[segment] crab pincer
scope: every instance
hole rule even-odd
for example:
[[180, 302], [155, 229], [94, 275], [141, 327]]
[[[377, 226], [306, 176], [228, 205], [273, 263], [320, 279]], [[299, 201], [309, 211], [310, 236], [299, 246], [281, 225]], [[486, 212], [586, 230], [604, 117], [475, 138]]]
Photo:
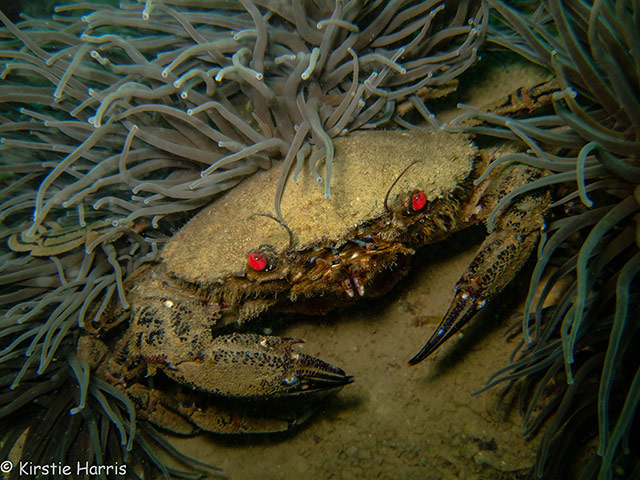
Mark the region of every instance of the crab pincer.
[[303, 395], [326, 392], [330, 393], [353, 381], [343, 370], [320, 359], [294, 350], [293, 346], [304, 342], [297, 339], [263, 335], [234, 333], [215, 337], [206, 348], [206, 353], [202, 353], [195, 358], [173, 365], [171, 369], [164, 369], [166, 373], [175, 380], [198, 389], [228, 397], [258, 398], [262, 397], [277, 398]]
[[[537, 244], [544, 222], [543, 214], [549, 203], [548, 192], [533, 192], [520, 198], [503, 209], [497, 217], [493, 228], [480, 247], [474, 259], [456, 285], [454, 298], [445, 316], [425, 345], [408, 363], [413, 366], [425, 359], [463, 327], [486, 303], [501, 293], [522, 268]], [[522, 182], [538, 177], [540, 172], [522, 167], [512, 167], [510, 171], [494, 181], [496, 193], [492, 195], [490, 191], [479, 201], [494, 204]], [[485, 209], [485, 215], [491, 209]]]
[[430, 355], [452, 336], [456, 333], [484, 306], [485, 300], [471, 295], [466, 291], [457, 290], [451, 305], [448, 310], [443, 319], [427, 342], [417, 354], [408, 361], [409, 365], [416, 365]]

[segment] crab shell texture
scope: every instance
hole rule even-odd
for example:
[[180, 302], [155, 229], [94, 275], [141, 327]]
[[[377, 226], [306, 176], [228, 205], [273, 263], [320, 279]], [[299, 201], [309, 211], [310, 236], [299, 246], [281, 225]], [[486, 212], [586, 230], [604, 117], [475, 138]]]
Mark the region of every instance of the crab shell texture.
[[[443, 237], [460, 223], [460, 206], [470, 194], [478, 157], [476, 149], [465, 136], [441, 132], [415, 131], [362, 131], [335, 139], [335, 156], [330, 199], [326, 197], [315, 176], [304, 168], [296, 182], [289, 176], [281, 203], [283, 219], [294, 237], [273, 217], [258, 214], [271, 212], [279, 173], [278, 168], [256, 174], [200, 212], [169, 241], [161, 254], [166, 275], [183, 286], [196, 291], [208, 301], [225, 306], [238, 322], [246, 320], [273, 306], [279, 310], [321, 314], [357, 297], [381, 295], [390, 289], [401, 276], [402, 266], [417, 246]], [[267, 263], [263, 271], [256, 271], [248, 265], [248, 254], [253, 251], [263, 253]], [[416, 193], [420, 194], [419, 211], [412, 211], [411, 198]]]

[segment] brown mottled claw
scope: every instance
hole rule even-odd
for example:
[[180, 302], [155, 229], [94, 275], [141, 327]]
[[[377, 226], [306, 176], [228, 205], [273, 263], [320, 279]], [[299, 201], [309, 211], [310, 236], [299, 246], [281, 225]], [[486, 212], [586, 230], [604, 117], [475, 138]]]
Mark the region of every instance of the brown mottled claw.
[[236, 338], [249, 339], [246, 347], [249, 352], [254, 349], [255, 339], [259, 339], [260, 346], [265, 348], [276, 362], [281, 365], [281, 386], [269, 394], [273, 397], [284, 396], [288, 397], [323, 392], [329, 393], [346, 385], [353, 382], [353, 377], [348, 375], [340, 368], [310, 355], [299, 352], [293, 349], [293, 345], [304, 343], [301, 339], [286, 337], [264, 336], [253, 334], [235, 334]]
[[[543, 213], [550, 202], [547, 192], [534, 192], [523, 196], [503, 210], [495, 221], [495, 229], [486, 237], [472, 262], [456, 284], [454, 298], [444, 318], [423, 348], [408, 362], [411, 366], [422, 361], [463, 327], [485, 303], [500, 293], [522, 268], [538, 241], [540, 232], [544, 222]], [[540, 172], [521, 166], [517, 166], [510, 169], [492, 191], [485, 192], [483, 201], [492, 206], [508, 192], [526, 180], [539, 178]]]
[[501, 292], [523, 266], [537, 242], [539, 233], [538, 229], [532, 228], [529, 232], [524, 231], [516, 233], [512, 231], [501, 229], [493, 232], [486, 238], [476, 256], [455, 286], [455, 297], [444, 318], [425, 346], [408, 363], [413, 366], [423, 360], [457, 332], [490, 300]]
[[353, 382], [353, 377], [347, 374], [341, 369], [324, 361], [312, 356], [300, 353], [296, 353], [297, 361], [296, 375], [295, 380], [290, 380], [294, 385], [287, 392], [287, 396], [320, 392], [328, 392]]
[[353, 381], [343, 370], [322, 360], [300, 352], [293, 348], [295, 344], [303, 343], [298, 339], [259, 335], [234, 333], [215, 337], [193, 358], [175, 358], [161, 366], [165, 373], [178, 382], [200, 390], [229, 397], [244, 398], [283, 398], [325, 392], [330, 393]]
[[[202, 430], [220, 434], [269, 433], [288, 431], [308, 419], [326, 397], [354, 380], [341, 369], [317, 358], [297, 351], [296, 345], [304, 342], [298, 339], [252, 334], [236, 333], [211, 337], [207, 335], [210, 328], [205, 328], [197, 332], [192, 318], [195, 336], [202, 341], [189, 344], [193, 349], [166, 348], [166, 354], [151, 356], [154, 350], [143, 347], [135, 357], [126, 356], [135, 345], [126, 339], [121, 341], [113, 357], [105, 356], [106, 346], [101, 342], [84, 336], [78, 350], [99, 369], [101, 375], [124, 390], [134, 402], [140, 415], [159, 427], [180, 435], [193, 435]], [[141, 345], [149, 346], [155, 329], [144, 329], [146, 319], [139, 317], [133, 322], [137, 327]], [[143, 374], [154, 374], [159, 370], [176, 383], [157, 382], [153, 388], [139, 383]], [[167, 346], [180, 345], [180, 337], [172, 338], [167, 329], [162, 339]], [[146, 355], [147, 363], [139, 362], [140, 354]], [[258, 404], [270, 405], [267, 409], [255, 409]]]
[[416, 365], [430, 355], [446, 341], [462, 328], [484, 304], [483, 299], [474, 298], [467, 291], [458, 290], [450, 307], [446, 314], [430, 338], [420, 351], [414, 357], [409, 360], [409, 365]]
[[[260, 388], [253, 392], [255, 396], [268, 396], [272, 398], [305, 395], [323, 392], [330, 393], [352, 382], [354, 378], [346, 374], [342, 369], [315, 357], [294, 350], [293, 346], [304, 342], [294, 338], [285, 338], [252, 334], [234, 334], [227, 336], [219, 336], [214, 343], [223, 342], [225, 349], [235, 350], [241, 353], [244, 358], [241, 360], [242, 366], [235, 365], [236, 373], [240, 374], [247, 367], [247, 380], [252, 377], [260, 379]], [[254, 362], [256, 356], [262, 357], [262, 361]], [[247, 387], [244, 392], [250, 392], [251, 388]], [[235, 344], [230, 349], [229, 344]]]

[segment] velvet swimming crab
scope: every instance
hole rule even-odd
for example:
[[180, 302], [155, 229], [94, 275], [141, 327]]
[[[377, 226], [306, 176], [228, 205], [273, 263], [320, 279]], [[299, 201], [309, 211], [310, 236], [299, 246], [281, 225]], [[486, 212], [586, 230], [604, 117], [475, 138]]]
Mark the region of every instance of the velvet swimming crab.
[[[467, 226], [484, 220], [500, 200], [514, 189], [542, 175], [540, 171], [524, 165], [512, 165], [497, 169], [478, 185], [474, 185], [489, 160], [464, 136], [444, 132], [366, 131], [335, 139], [336, 156], [331, 199], [325, 198], [313, 173], [305, 171], [283, 191], [281, 219], [269, 212], [279, 173], [276, 169], [258, 173], [197, 214], [166, 244], [156, 265], [143, 268], [129, 281], [129, 308], [113, 310], [107, 322], [91, 335], [81, 338], [79, 350], [97, 366], [98, 375], [126, 390], [140, 412], [155, 424], [186, 434], [201, 429], [220, 432], [285, 430], [308, 416], [307, 409], [286, 420], [237, 413], [225, 414], [210, 400], [212, 394], [228, 398], [316, 399], [352, 381], [340, 368], [297, 351], [298, 340], [253, 334], [222, 332], [229, 324], [243, 324], [267, 311], [321, 314], [361, 298], [379, 296], [390, 290], [406, 271], [416, 248], [439, 240]], [[529, 193], [504, 207], [473, 261], [455, 287], [455, 296], [447, 315], [422, 350], [409, 363], [420, 362], [459, 329], [485, 302], [501, 291], [523, 265], [537, 241], [548, 202], [547, 193]], [[158, 375], [166, 381], [152, 382]], [[99, 335], [104, 341], [90, 340]]]

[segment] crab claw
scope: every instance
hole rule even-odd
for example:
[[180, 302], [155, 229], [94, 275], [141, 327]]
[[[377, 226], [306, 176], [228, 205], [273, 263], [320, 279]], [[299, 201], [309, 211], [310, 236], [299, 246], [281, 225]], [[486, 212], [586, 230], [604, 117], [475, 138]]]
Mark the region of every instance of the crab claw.
[[294, 365], [292, 373], [283, 380], [284, 388], [280, 389], [279, 395], [283, 395], [288, 396], [321, 392], [328, 392], [340, 388], [345, 385], [353, 382], [353, 377], [348, 375], [341, 369], [322, 360], [312, 356], [297, 352], [291, 354]]
[[462, 328], [486, 302], [485, 300], [471, 295], [466, 290], [458, 290], [448, 311], [430, 338], [421, 350], [414, 357], [409, 360], [409, 365], [415, 365], [429, 356], [447, 340]]
[[164, 372], [181, 383], [185, 383], [196, 389], [229, 397], [244, 398], [280, 398], [321, 393], [329, 393], [353, 381], [343, 370], [319, 359], [296, 351], [293, 346], [303, 341], [297, 339], [253, 334], [241, 334], [236, 333], [216, 337], [208, 349], [199, 353], [197, 358], [175, 364]]

